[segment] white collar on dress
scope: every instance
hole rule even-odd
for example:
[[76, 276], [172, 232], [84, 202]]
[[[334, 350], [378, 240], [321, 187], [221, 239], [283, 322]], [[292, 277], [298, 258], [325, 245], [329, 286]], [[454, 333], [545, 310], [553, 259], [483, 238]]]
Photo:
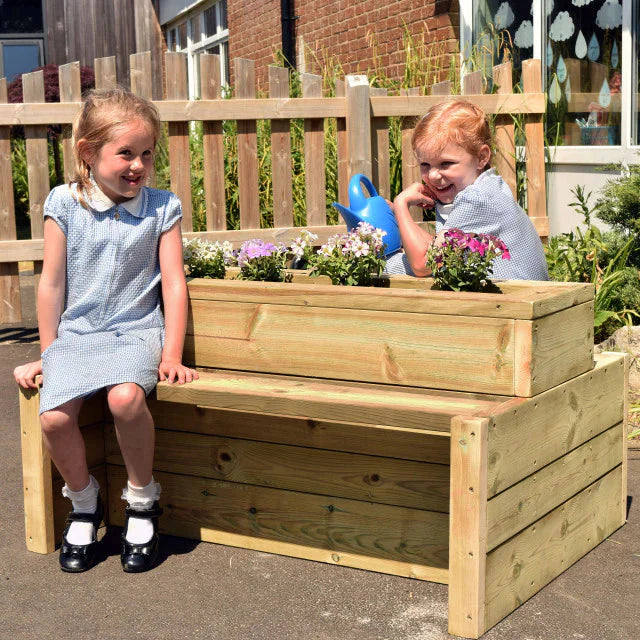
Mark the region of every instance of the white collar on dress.
[[[111, 208], [117, 206], [99, 187], [91, 176], [91, 192], [85, 191], [85, 196], [90, 207], [96, 211], [101, 213], [106, 211]], [[120, 203], [121, 206], [132, 215], [139, 218], [144, 217], [142, 203], [143, 205], [143, 189], [141, 189], [135, 197]]]

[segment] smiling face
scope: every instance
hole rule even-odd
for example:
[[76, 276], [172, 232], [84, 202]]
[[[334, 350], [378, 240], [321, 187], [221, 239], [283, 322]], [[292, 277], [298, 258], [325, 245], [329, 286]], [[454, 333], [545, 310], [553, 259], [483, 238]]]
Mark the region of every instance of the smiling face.
[[153, 167], [154, 136], [148, 125], [139, 120], [133, 120], [130, 124], [120, 125], [114, 130], [112, 140], [102, 145], [95, 156], [88, 158], [88, 152], [82, 153], [82, 141], [79, 141], [78, 146], [84, 160], [91, 168], [91, 174], [99, 187], [114, 203], [119, 204], [136, 196], [144, 185]]
[[452, 203], [456, 195], [468, 186], [474, 183], [477, 178], [486, 168], [490, 160], [491, 152], [487, 145], [482, 145], [477, 154], [473, 154], [454, 142], [449, 142], [441, 149], [435, 149], [427, 143], [416, 150], [416, 155], [420, 165], [421, 176], [426, 185], [431, 188], [438, 200], [444, 204]]

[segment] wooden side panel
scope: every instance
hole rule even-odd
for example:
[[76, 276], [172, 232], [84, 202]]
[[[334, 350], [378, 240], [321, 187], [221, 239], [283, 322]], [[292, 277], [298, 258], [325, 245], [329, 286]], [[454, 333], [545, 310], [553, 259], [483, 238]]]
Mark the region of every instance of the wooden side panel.
[[[154, 464], [154, 471], [163, 471], [252, 485], [297, 491], [442, 512], [449, 511], [449, 467], [445, 465], [431, 464], [365, 455], [212, 436], [157, 430]], [[107, 430], [107, 459], [110, 464], [124, 465], [113, 427]]]
[[149, 399], [149, 404], [156, 428], [160, 428], [229, 437], [357, 453], [449, 465], [449, 434], [445, 432], [411, 428], [307, 418], [298, 416], [267, 415], [262, 413], [208, 408]]
[[587, 302], [533, 321], [516, 320], [515, 334], [516, 334], [514, 395], [525, 397], [533, 396], [591, 369], [593, 365], [593, 302]]
[[484, 611], [485, 591], [486, 523], [487, 434], [489, 427], [489, 419], [467, 419], [457, 417], [452, 420], [451, 433], [451, 484], [449, 568], [449, 604], [448, 629], [450, 634], [478, 638], [485, 629]]
[[489, 434], [488, 451], [488, 492], [490, 497], [502, 491], [583, 443], [623, 420], [625, 396], [624, 383], [624, 358], [619, 354], [602, 354], [597, 358], [595, 369], [531, 399], [515, 399], [504, 403], [493, 417], [493, 424]]
[[621, 422], [592, 439], [490, 500], [487, 507], [487, 538], [489, 551], [517, 533], [592, 483], [615, 467], [622, 464], [622, 453], [623, 431]]
[[[393, 312], [250, 304], [191, 300], [192, 315], [185, 344], [185, 360], [200, 366], [214, 367], [226, 362], [241, 370], [330, 378], [337, 375], [344, 379], [513, 395], [513, 321], [502, 319], [391, 313]], [[417, 341], [416, 335], [429, 335], [429, 340]]]
[[620, 519], [622, 467], [618, 466], [608, 474], [490, 553], [486, 562], [486, 597], [485, 628], [492, 627], [601, 542], [621, 525]]
[[[448, 555], [448, 515], [444, 514], [304, 493], [279, 490], [160, 472], [153, 477], [162, 484], [164, 513], [160, 520], [160, 530], [166, 533], [327, 562], [446, 583]], [[127, 481], [124, 467], [108, 465], [110, 492], [109, 521], [120, 526], [124, 520], [124, 512], [117, 491]]]

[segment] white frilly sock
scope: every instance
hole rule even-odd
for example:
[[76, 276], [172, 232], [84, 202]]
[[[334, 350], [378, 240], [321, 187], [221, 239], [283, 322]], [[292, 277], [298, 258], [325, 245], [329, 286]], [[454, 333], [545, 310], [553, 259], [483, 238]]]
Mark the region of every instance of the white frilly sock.
[[[128, 481], [127, 486], [123, 491], [122, 495], [122, 499], [126, 501], [130, 507], [138, 509], [150, 509], [159, 498], [161, 490], [160, 484], [156, 482], [152, 478], [149, 484], [144, 487], [137, 487], [133, 485]], [[153, 521], [149, 518], [144, 518], [130, 517], [128, 521], [128, 526], [125, 535], [125, 539], [132, 544], [143, 544], [151, 540], [154, 532], [153, 527]]]
[[[65, 483], [62, 489], [62, 495], [70, 499], [72, 502], [73, 511], [83, 513], [96, 513], [99, 490], [99, 485], [96, 479], [90, 475], [90, 481], [88, 485], [80, 491], [71, 491]], [[87, 545], [95, 540], [95, 529], [93, 523], [89, 522], [71, 522], [66, 538], [69, 543], [75, 545]]]

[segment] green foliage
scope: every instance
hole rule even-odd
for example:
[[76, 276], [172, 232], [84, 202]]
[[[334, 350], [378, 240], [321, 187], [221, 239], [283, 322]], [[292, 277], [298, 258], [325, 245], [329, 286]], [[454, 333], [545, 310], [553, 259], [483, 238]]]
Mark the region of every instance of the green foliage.
[[608, 181], [602, 191], [602, 196], [596, 201], [596, 213], [598, 218], [618, 229], [627, 231], [636, 236], [640, 236], [640, 166], [633, 165], [623, 169], [622, 175], [618, 178]]

